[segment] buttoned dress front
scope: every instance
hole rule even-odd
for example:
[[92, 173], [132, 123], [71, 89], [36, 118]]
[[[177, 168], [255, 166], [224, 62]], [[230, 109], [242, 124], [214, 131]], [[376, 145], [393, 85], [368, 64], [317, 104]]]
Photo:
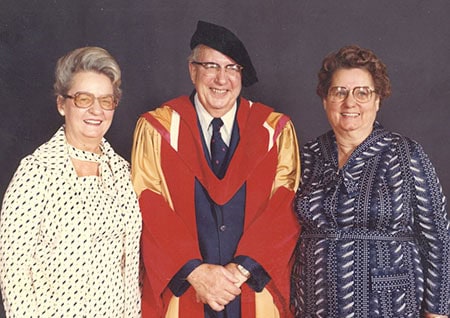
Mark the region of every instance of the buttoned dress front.
[[[101, 146], [103, 152], [101, 156], [74, 148], [66, 143], [63, 126], [52, 139], [40, 147], [31, 155], [23, 159], [10, 184], [4, 198], [1, 219], [0, 283], [7, 317], [140, 317], [139, 260], [139, 243], [141, 227], [141, 220], [136, 196], [131, 185], [128, 163], [113, 151], [110, 145], [104, 139]], [[69, 158], [99, 162], [100, 176], [78, 177]]]
[[302, 184], [296, 195], [295, 206], [303, 230], [298, 242], [292, 277], [292, 298], [296, 311], [296, 317], [308, 318], [317, 317], [336, 318], [401, 317], [418, 318], [424, 310], [449, 315], [450, 272], [450, 229], [445, 199], [434, 169], [420, 145], [411, 140], [385, 130], [376, 122], [372, 134], [357, 148], [343, 167], [339, 170], [335, 137], [332, 130], [304, 146], [302, 157]]

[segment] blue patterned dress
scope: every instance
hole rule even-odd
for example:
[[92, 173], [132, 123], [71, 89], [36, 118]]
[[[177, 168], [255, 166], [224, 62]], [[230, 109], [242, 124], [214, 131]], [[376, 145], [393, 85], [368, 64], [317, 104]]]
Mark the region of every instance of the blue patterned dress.
[[292, 277], [292, 299], [297, 317], [356, 318], [370, 317], [397, 318], [405, 317], [418, 318], [423, 310], [449, 315], [450, 283], [450, 228], [446, 207], [446, 200], [432, 165], [420, 145], [409, 139], [383, 129], [379, 124], [375, 122], [373, 132], [354, 152], [342, 169], [338, 168], [337, 148], [334, 133], [330, 131], [304, 146], [302, 154], [302, 184], [297, 193], [294, 205], [303, 230], [297, 245]]

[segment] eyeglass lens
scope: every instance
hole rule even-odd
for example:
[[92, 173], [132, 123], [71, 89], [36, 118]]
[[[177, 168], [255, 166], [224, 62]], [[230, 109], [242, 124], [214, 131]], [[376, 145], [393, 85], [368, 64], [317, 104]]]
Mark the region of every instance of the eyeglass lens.
[[[371, 98], [373, 90], [374, 89], [372, 89], [368, 87], [354, 87], [351, 91], [353, 98], [360, 102], [368, 102]], [[331, 87], [329, 90], [329, 96], [332, 102], [339, 102], [345, 100], [350, 92], [349, 88], [343, 87]]]
[[[202, 66], [206, 71], [209, 74], [215, 74], [221, 70], [222, 66], [218, 64], [213, 62], [202, 62], [192, 61], [193, 64]], [[237, 64], [229, 64], [222, 67], [224, 68], [227, 73], [231, 74], [236, 75], [241, 72], [242, 68], [243, 68], [241, 65]]]
[[93, 105], [96, 99], [98, 100], [99, 104], [102, 108], [106, 110], [110, 110], [114, 109], [117, 105], [116, 101], [113, 95], [108, 95], [97, 97], [90, 93], [84, 92], [78, 92], [80, 93], [76, 93], [73, 97], [74, 101], [74, 104], [78, 107], [83, 108], [87, 108]]

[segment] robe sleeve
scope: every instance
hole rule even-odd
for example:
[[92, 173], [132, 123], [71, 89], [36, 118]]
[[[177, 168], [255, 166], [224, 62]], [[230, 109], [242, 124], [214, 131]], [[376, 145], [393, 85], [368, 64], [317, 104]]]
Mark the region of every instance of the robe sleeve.
[[135, 132], [132, 153], [132, 175], [133, 183], [139, 199], [143, 222], [143, 227], [141, 239], [141, 251], [144, 267], [143, 308], [151, 304], [157, 307], [150, 310], [161, 313], [163, 295], [167, 290], [169, 282], [185, 263], [193, 259], [201, 259], [196, 237], [193, 237], [186, 225], [174, 210], [161, 167], [161, 145], [162, 135], [144, 118], [140, 118], [137, 124]]
[[132, 150], [132, 159], [131, 163], [132, 169], [132, 177], [133, 185], [138, 196], [139, 197], [144, 190], [148, 189], [165, 198], [169, 206], [172, 207], [172, 205], [167, 188], [165, 188], [163, 183], [164, 179], [160, 162], [161, 136], [147, 121], [145, 118], [141, 117], [137, 123], [134, 135], [134, 140]]
[[294, 126], [290, 120], [283, 129], [281, 133], [278, 137], [277, 145], [278, 147], [278, 161], [276, 174], [272, 192], [272, 196], [281, 186], [295, 193], [300, 183], [300, 160], [299, 156], [298, 143]]
[[256, 261], [270, 277], [270, 281], [266, 287], [279, 299], [289, 299], [289, 291], [290, 259], [299, 234], [299, 226], [292, 205], [293, 198], [299, 183], [300, 164], [297, 139], [292, 122], [288, 121], [277, 138], [277, 147], [278, 151], [276, 172], [271, 195], [258, 217], [245, 227], [236, 255], [238, 259], [243, 256], [247, 256]]

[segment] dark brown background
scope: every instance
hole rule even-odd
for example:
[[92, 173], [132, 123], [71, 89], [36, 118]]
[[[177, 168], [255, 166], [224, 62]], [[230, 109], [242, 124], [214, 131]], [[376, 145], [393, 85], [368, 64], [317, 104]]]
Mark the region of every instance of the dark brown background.
[[102, 46], [115, 56], [122, 68], [124, 96], [107, 137], [119, 153], [129, 160], [133, 129], [138, 115], [179, 94], [189, 94], [192, 88], [188, 75], [186, 59], [189, 53], [189, 40], [199, 19], [224, 25], [236, 32], [246, 45], [258, 73], [260, 82], [243, 92], [243, 96], [266, 103], [291, 116], [302, 144], [329, 129], [320, 100], [315, 94], [316, 75], [324, 55], [345, 45], [354, 43], [373, 49], [388, 66], [394, 93], [382, 106], [377, 118], [385, 127], [411, 137], [422, 144], [434, 163], [446, 193], [450, 193], [449, 145], [450, 131], [450, 0], [380, 0], [376, 1], [360, 0], [234, 0], [224, 1], [202, 0], [104, 0], [0, 0], [0, 170], [0, 197], [4, 194], [8, 183], [21, 158], [52, 136], [62, 122], [56, 110], [52, 89], [54, 65], [58, 57], [77, 47], [89, 45]]

